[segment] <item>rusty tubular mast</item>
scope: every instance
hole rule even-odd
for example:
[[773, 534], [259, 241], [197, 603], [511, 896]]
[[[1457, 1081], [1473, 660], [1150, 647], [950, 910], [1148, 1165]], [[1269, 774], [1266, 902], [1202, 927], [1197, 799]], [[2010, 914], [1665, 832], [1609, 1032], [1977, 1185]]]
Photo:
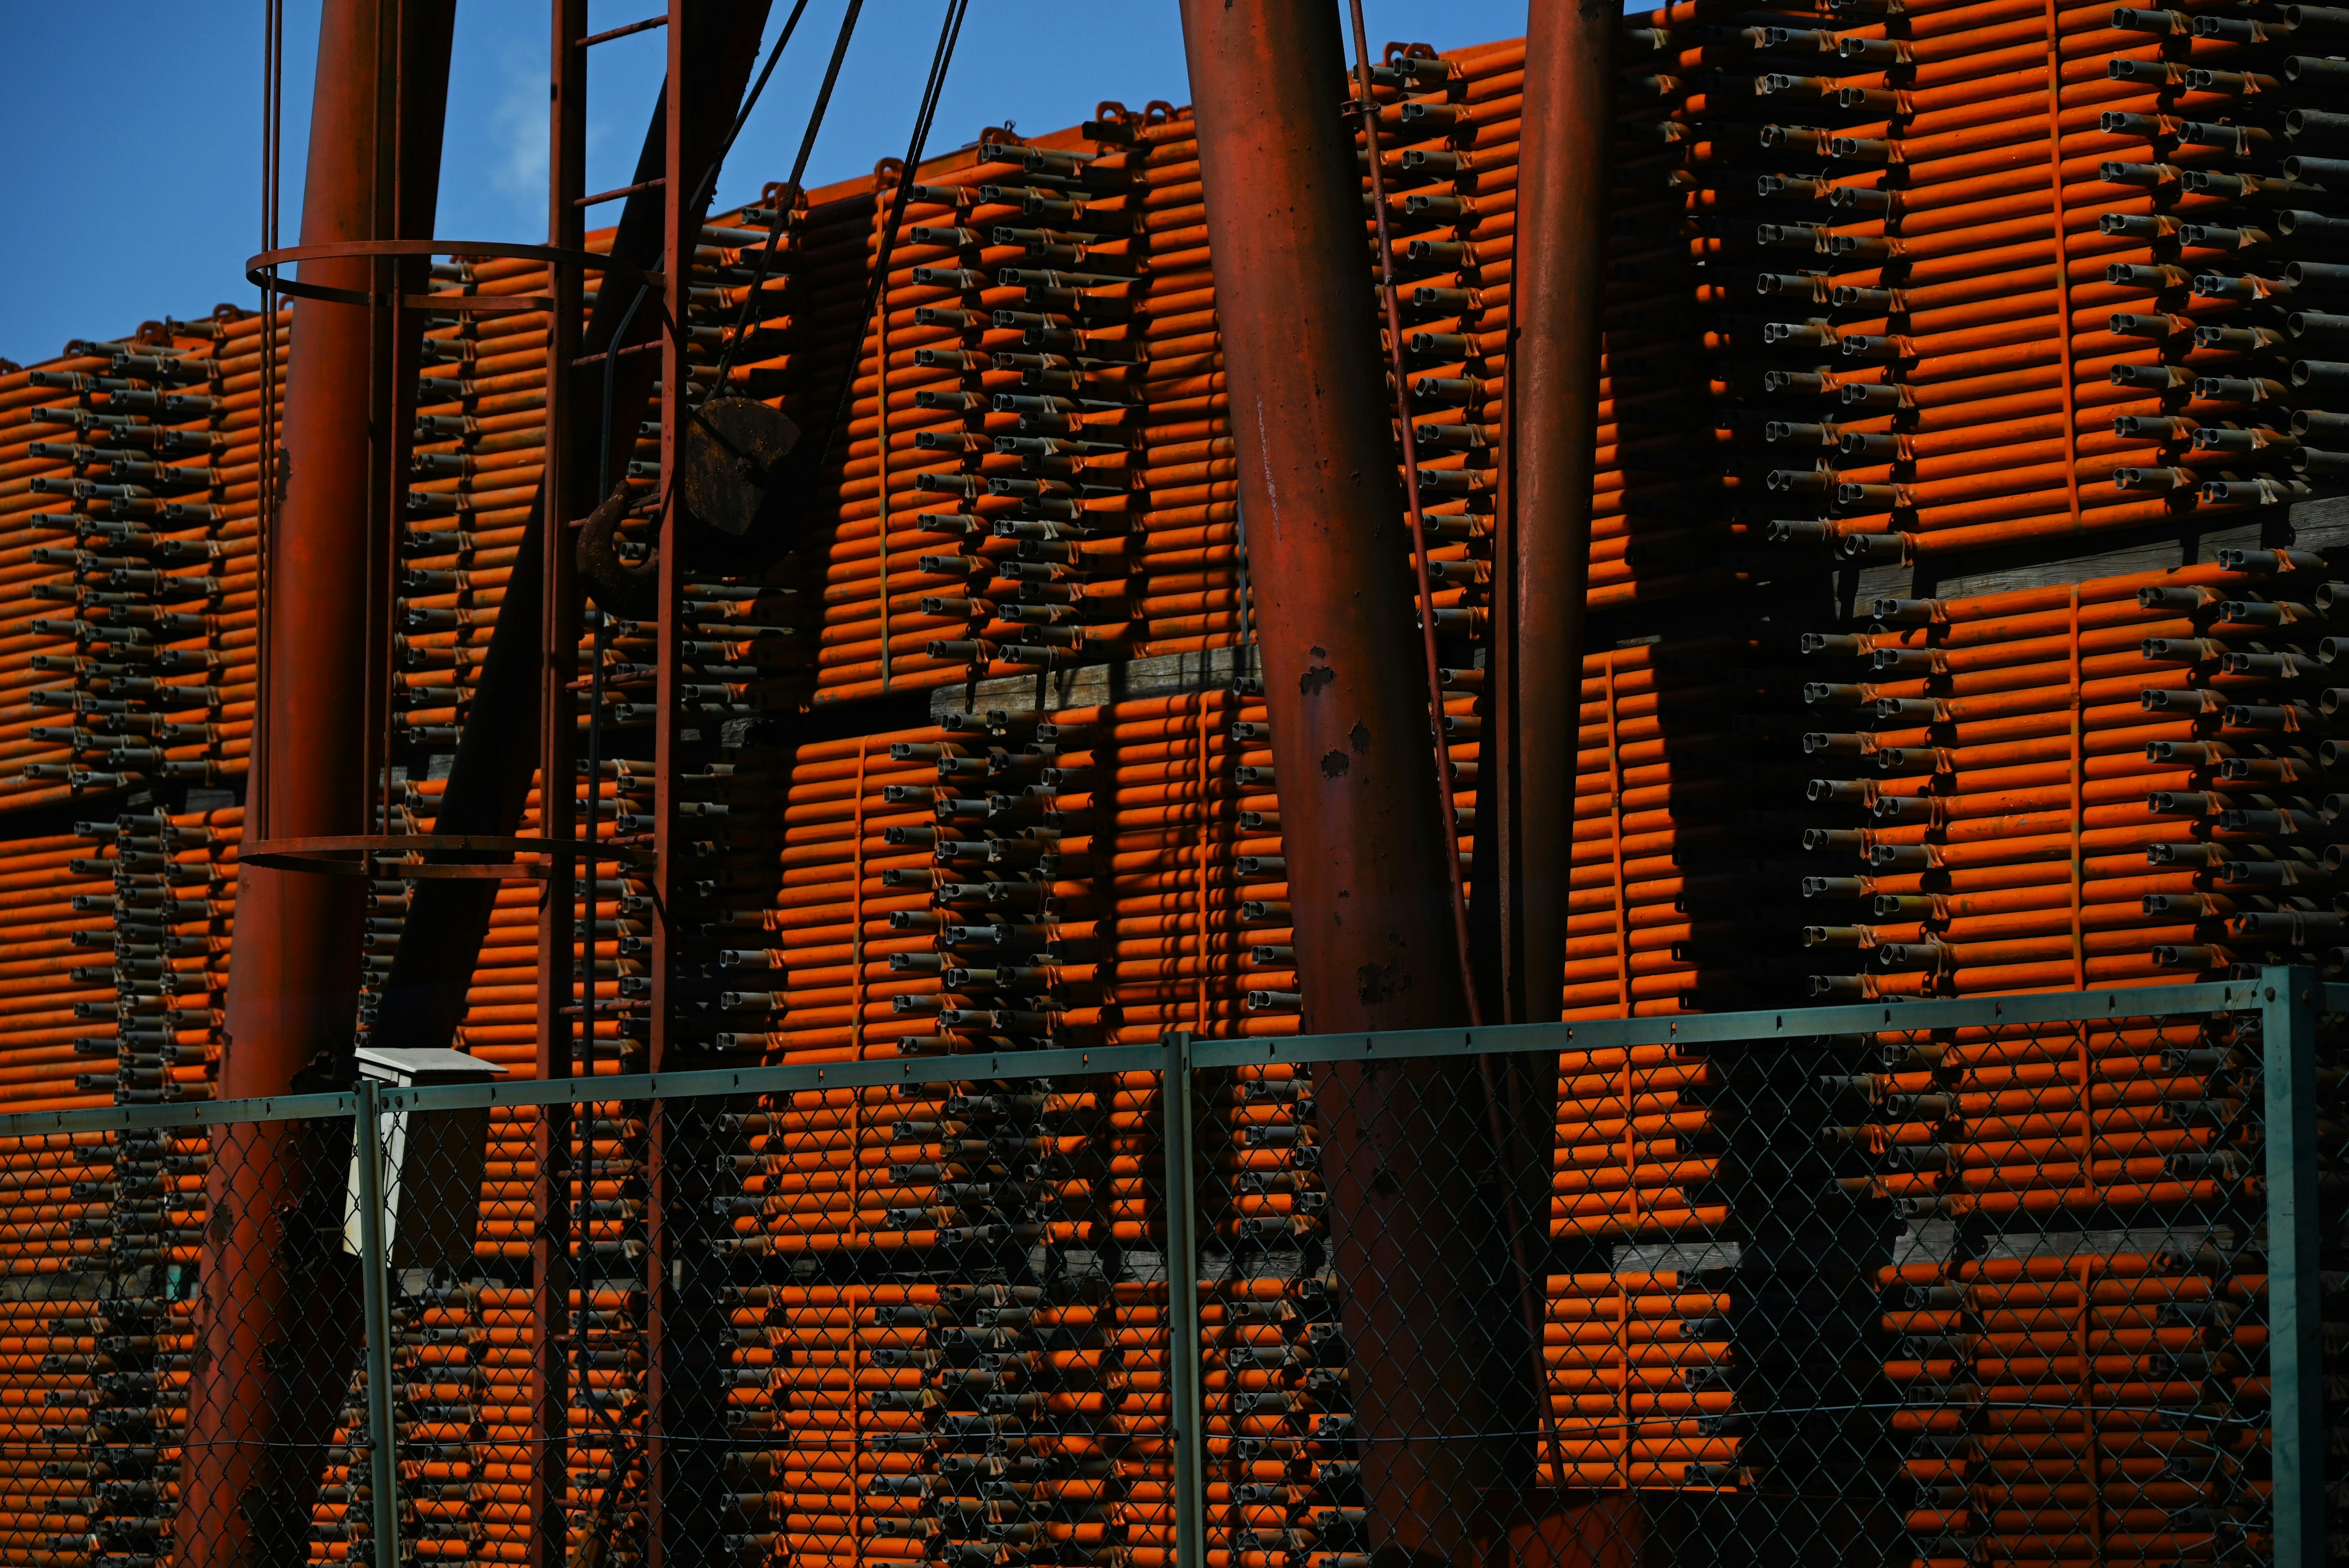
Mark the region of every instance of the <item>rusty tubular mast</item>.
[[[1402, 1028], [1465, 1022], [1471, 1000], [1454, 962], [1446, 857], [1457, 856], [1437, 802], [1428, 697], [1410, 644], [1392, 632], [1413, 618], [1409, 562], [1352, 139], [1340, 111], [1348, 98], [1339, 21], [1334, 8], [1185, 2], [1184, 18], [1243, 512], [1247, 520], [1285, 836], [1302, 849], [1288, 857], [1304, 1027], [1309, 1032]], [[1500, 1216], [1454, 1160], [1422, 1161], [1420, 1150], [1475, 1147], [1487, 1136], [1472, 1112], [1485, 1096], [1475, 1064], [1465, 1061], [1336, 1074], [1327, 1159], [1342, 1275], [1424, 1281], [1420, 1297], [1348, 1299], [1343, 1312], [1360, 1376], [1356, 1389], [1374, 1549], [1424, 1563], [1465, 1561], [1468, 1542], [1442, 1536], [1438, 1521], [1478, 1518], [1486, 1493], [1509, 1480], [1509, 1445], [1500, 1438], [1483, 1332]], [[1408, 1218], [1436, 1211], [1462, 1217], [1458, 1227], [1423, 1227]]]
[[1613, 112], [1614, 43], [1620, 14], [1584, 0], [1536, 0], [1529, 10], [1518, 195], [1520, 222], [1510, 290], [1512, 371], [1503, 431], [1503, 498], [1496, 542], [1492, 680], [1499, 976], [1503, 1022], [1543, 1022], [1558, 1018], [1572, 823], [1578, 752], [1599, 375], [1599, 333]]
[[[403, 492], [421, 315], [400, 309], [396, 296], [415, 287], [424, 259], [354, 256], [304, 261], [301, 281], [389, 300], [370, 306], [305, 298], [296, 306], [283, 428], [283, 491], [269, 552], [260, 677], [268, 697], [253, 761], [252, 809], [263, 834], [287, 839], [365, 833], [377, 824], [375, 791], [383, 774], [390, 538]], [[279, 1122], [219, 1139], [208, 1179], [211, 1207], [182, 1489], [207, 1505], [183, 1511], [182, 1563], [291, 1563], [303, 1562], [322, 1452], [332, 1437], [359, 1332], [357, 1279], [339, 1242], [347, 1131]], [[300, 238], [305, 246], [427, 237], [433, 225], [454, 17], [454, 0], [329, 0], [323, 14]], [[332, 1083], [349, 1058], [358, 974], [364, 888], [357, 880], [251, 867], [244, 872], [220, 1092], [232, 1096], [276, 1095]]]

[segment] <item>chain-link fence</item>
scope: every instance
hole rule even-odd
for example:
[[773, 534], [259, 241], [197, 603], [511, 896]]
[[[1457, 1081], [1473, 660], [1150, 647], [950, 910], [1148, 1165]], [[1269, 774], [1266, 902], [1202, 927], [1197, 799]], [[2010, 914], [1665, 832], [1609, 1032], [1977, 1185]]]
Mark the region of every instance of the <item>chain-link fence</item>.
[[2326, 1311], [2345, 1316], [2333, 1023], [2349, 992], [2280, 969], [2251, 983], [1371, 1036], [1208, 1041], [544, 1083], [359, 1087], [349, 1094], [22, 1116], [0, 1123], [0, 1172], [52, 1199], [0, 1248], [0, 1402], [6, 1406], [0, 1563], [702, 1564], [1379, 1568], [1409, 1563], [1599, 1565], [2323, 1563], [2328, 1543]]
[[2341, 1338], [2343, 1176], [2333, 1166], [2342, 989], [2277, 969], [2249, 983], [1389, 1035], [1189, 1044], [1202, 1343], [1202, 1560], [1262, 1568], [1353, 1568], [1397, 1562], [1635, 1565], [2324, 1563], [2328, 1555], [2324, 1353]]
[[357, 1097], [315, 1094], [264, 1103], [185, 1103], [0, 1117], [0, 1175], [16, 1197], [0, 1250], [0, 1562], [137, 1568], [164, 1561], [303, 1562], [322, 1540], [365, 1536], [365, 1501], [348, 1479], [367, 1469], [367, 1427], [359, 1410], [366, 1352], [361, 1260], [339, 1242]]
[[1164, 1180], [1156, 1046], [604, 1080], [571, 1095], [571, 1085], [380, 1091], [386, 1324], [404, 1558], [664, 1563], [1097, 1563], [1173, 1545]]

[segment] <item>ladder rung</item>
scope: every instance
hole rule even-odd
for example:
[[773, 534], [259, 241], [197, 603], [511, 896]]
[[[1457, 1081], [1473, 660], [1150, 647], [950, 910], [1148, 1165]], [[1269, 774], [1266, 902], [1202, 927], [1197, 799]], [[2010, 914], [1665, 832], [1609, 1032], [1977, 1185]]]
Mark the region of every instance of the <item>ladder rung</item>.
[[664, 14], [578, 39], [575, 45], [580, 47], [586, 47], [664, 26], [669, 18]]
[[658, 188], [665, 184], [665, 176], [657, 176], [652, 179], [627, 186], [574, 199], [574, 205], [582, 207], [591, 206], [624, 198], [646, 191]]

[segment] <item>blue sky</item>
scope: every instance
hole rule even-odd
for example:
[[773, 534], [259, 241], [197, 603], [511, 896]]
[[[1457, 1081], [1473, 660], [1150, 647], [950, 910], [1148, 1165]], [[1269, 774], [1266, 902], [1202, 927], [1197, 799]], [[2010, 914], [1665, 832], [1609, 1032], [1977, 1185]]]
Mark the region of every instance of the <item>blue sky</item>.
[[[11, 243], [0, 246], [0, 357], [27, 363], [57, 355], [69, 337], [121, 337], [154, 316], [200, 316], [218, 302], [256, 303], [242, 265], [259, 246], [263, 0], [76, 0], [68, 5], [18, 2], [0, 7], [0, 142], [14, 153], [0, 181]], [[1100, 99], [1189, 101], [1175, 0], [975, 0], [939, 111], [933, 150], [957, 146], [1008, 118], [1031, 134], [1086, 119]], [[460, 0], [438, 229], [445, 238], [543, 240], [546, 8], [540, 0]], [[902, 155], [945, 0], [868, 0], [809, 173], [813, 185], [867, 171], [881, 156]], [[719, 204], [741, 201], [787, 172], [845, 0], [814, 0], [720, 181]], [[657, 30], [599, 47], [591, 54], [589, 189], [626, 182], [659, 82], [664, 49]], [[1526, 0], [1365, 0], [1371, 44], [1403, 38], [1446, 48], [1523, 33]], [[318, 0], [288, 0], [284, 240], [296, 238]], [[602, 30], [657, 13], [661, 0], [591, 0], [591, 29]], [[770, 36], [790, 7], [776, 0]]]

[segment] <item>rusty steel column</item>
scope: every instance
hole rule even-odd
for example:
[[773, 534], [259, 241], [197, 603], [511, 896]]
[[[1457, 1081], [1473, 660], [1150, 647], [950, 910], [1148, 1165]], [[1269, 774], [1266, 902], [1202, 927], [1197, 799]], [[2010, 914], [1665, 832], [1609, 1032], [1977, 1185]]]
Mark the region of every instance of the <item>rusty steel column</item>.
[[[295, 305], [283, 421], [283, 493], [264, 566], [267, 593], [259, 647], [266, 692], [252, 763], [249, 840], [369, 832], [381, 748], [365, 716], [383, 713], [386, 696], [370, 686], [383, 652], [368, 643], [388, 608], [392, 498], [400, 493], [398, 372], [415, 364], [419, 314], [303, 299]], [[348, 1121], [329, 1128], [302, 1122], [223, 1127], [216, 1132], [176, 1550], [182, 1564], [302, 1563], [322, 1461], [336, 1428], [359, 1333], [357, 1272], [340, 1246]], [[453, 0], [327, 0], [322, 18], [301, 229], [302, 244], [429, 236], [433, 221], [454, 15]], [[247, 867], [239, 877], [237, 960], [231, 982], [219, 1093], [224, 1097], [280, 1095], [347, 1078], [353, 1037], [365, 888], [357, 880]], [[419, 264], [336, 258], [301, 263], [302, 282], [380, 294], [419, 274]]]
[[[721, 1147], [719, 1101], [655, 1102], [647, 1115], [644, 1486], [645, 1568], [676, 1568], [709, 1560], [711, 1523], [729, 1508], [724, 1470], [707, 1459], [725, 1443], [727, 1428], [725, 1261], [711, 1244], [711, 1172]], [[697, 754], [686, 723], [680, 644], [688, 569], [680, 550], [678, 466], [687, 416], [696, 406], [686, 344], [670, 333], [660, 354], [660, 512], [654, 756], [656, 779], [648, 1066], [657, 1073], [705, 1064], [710, 1041], [702, 1030], [679, 1026], [677, 968], [685, 936], [676, 925], [679, 887], [691, 872], [678, 808], [679, 771]], [[740, 103], [769, 8], [766, 0], [669, 0], [663, 271], [669, 320], [684, 322], [691, 302], [691, 265], [718, 161], [725, 152], [731, 115], [710, 113], [710, 105]]]
[[[1213, 265], [1278, 788], [1306, 1031], [1387, 1030], [1464, 1023], [1467, 1003], [1455, 960], [1433, 765], [1430, 711], [1417, 663], [1402, 491], [1371, 285], [1372, 275], [1336, 8], [1325, 0], [1184, 0], [1183, 14]], [[1334, 1241], [1353, 1361], [1372, 1549], [1416, 1561], [1467, 1563], [1485, 1490], [1502, 1478], [1484, 1317], [1494, 1292], [1491, 1216], [1470, 1177], [1484, 1162], [1474, 1061], [1423, 1062], [1330, 1075], [1321, 1095]]]
[[[675, 928], [675, 784], [679, 740], [678, 616], [683, 586], [676, 524], [677, 465], [688, 395], [686, 347], [673, 334], [664, 338], [659, 399], [659, 495], [666, 504], [655, 522], [658, 543], [654, 732], [655, 815], [648, 1063], [653, 1073], [679, 1065], [671, 1057], [677, 931]], [[675, 1197], [673, 1106], [657, 1103], [647, 1106], [644, 1449], [645, 1568], [677, 1568], [671, 1548], [685, 1544], [672, 1504], [676, 1469], [669, 1441], [676, 1404], [670, 1353], [681, 1291], [671, 1263], [683, 1215], [670, 1212]], [[664, 181], [664, 282], [671, 320], [683, 322], [688, 301], [688, 182], [699, 178], [709, 148], [693, 144], [687, 80], [705, 10], [691, 0], [668, 0], [666, 152]]]
[[1352, 137], [1342, 114], [1349, 96], [1335, 14], [1328, 6], [1184, 2], [1217, 306], [1263, 655], [1284, 831], [1290, 845], [1289, 873], [1306, 1031], [1343, 1032], [1458, 1023], [1466, 1010], [1454, 954], [1432, 762], [1432, 731], [1416, 653], [1408, 553]]
[[[547, 516], [566, 520], [589, 509], [593, 457], [577, 450], [574, 363], [581, 344], [585, 280], [576, 267], [550, 265], [543, 463], [538, 506], [541, 578], [538, 719], [541, 837], [570, 842], [578, 827], [574, 798], [578, 705], [574, 689], [582, 618], [569, 529], [543, 525]], [[568, 1560], [570, 1319], [577, 1213], [574, 1204], [571, 1107], [551, 1104], [541, 1106], [533, 1135], [537, 1168], [533, 1186], [532, 1423], [535, 1443], [529, 1472], [529, 1568], [563, 1568]], [[574, 976], [577, 878], [588, 879], [591, 931], [596, 863], [557, 861], [541, 894], [535, 1075], [543, 1080], [573, 1075], [579, 1067], [577, 1040], [594, 1041], [593, 1014], [573, 1021], [574, 1002], [593, 993], [591, 976]], [[587, 0], [551, 0], [548, 245], [567, 250], [583, 247], [587, 75]]]
[[1554, 1021], [1559, 1012], [1581, 696], [1613, 105], [1613, 52], [1621, 13], [1590, 0], [1533, 0], [1529, 16], [1511, 306], [1513, 327], [1503, 457], [1506, 493], [1496, 548], [1492, 711], [1485, 728], [1495, 778], [1501, 988], [1506, 1023]]

